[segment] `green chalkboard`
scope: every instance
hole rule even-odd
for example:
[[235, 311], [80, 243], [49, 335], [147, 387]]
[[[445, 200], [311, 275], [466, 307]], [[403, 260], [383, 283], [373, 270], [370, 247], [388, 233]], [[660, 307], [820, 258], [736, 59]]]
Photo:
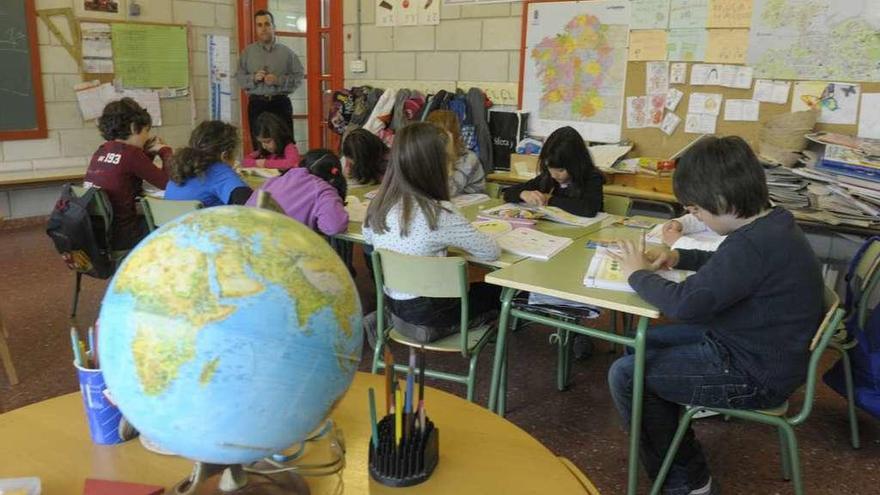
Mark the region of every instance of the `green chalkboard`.
[[0, 0], [0, 140], [37, 138], [46, 136], [45, 111], [41, 83], [34, 0]]

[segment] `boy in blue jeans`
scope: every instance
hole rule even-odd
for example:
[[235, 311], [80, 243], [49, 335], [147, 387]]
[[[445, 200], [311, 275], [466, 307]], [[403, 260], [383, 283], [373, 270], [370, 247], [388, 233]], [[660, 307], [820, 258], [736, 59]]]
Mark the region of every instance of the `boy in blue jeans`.
[[[680, 158], [673, 181], [676, 196], [686, 209], [718, 234], [728, 236], [715, 253], [695, 250], [665, 250], [644, 255], [634, 243], [624, 242], [617, 256], [630, 284], [641, 297], [681, 324], [650, 328], [647, 335], [644, 400], [640, 450], [642, 462], [651, 478], [655, 478], [677, 427], [683, 404], [725, 408], [758, 409], [780, 406], [805, 380], [809, 355], [808, 346], [822, 315], [823, 282], [818, 261], [790, 212], [769, 206], [764, 170], [747, 144], [739, 137], [703, 139]], [[706, 461], [691, 429], [684, 438], [665, 483], [663, 493], [670, 495], [702, 495], [716, 493]], [[614, 402], [628, 427], [631, 417], [634, 365], [633, 356], [625, 356], [614, 362], [609, 372], [609, 384]], [[669, 282], [652, 272], [673, 267], [697, 272], [682, 283]]]

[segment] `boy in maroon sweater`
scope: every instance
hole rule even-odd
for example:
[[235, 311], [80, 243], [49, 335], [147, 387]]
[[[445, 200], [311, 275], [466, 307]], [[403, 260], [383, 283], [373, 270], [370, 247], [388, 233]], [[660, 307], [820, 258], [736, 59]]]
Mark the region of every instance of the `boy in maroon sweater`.
[[[173, 150], [158, 137], [150, 138], [151, 120], [149, 113], [129, 97], [107, 104], [98, 120], [98, 127], [105, 141], [94, 153], [85, 176], [85, 182], [101, 188], [107, 193], [113, 209], [113, 222], [112, 243], [114, 249], [130, 249], [148, 233], [144, 218], [136, 213], [136, 198], [141, 195], [144, 180], [163, 190], [168, 180], [166, 169]], [[156, 155], [161, 156], [163, 168], [156, 167], [153, 162]]]

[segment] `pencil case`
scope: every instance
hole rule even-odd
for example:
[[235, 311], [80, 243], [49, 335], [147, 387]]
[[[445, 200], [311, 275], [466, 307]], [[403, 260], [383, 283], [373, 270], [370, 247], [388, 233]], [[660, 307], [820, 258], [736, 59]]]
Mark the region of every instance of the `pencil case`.
[[371, 440], [369, 450], [369, 472], [373, 479], [386, 486], [399, 487], [412, 486], [423, 482], [431, 476], [439, 460], [439, 431], [427, 417], [424, 433], [420, 432], [404, 437], [398, 446], [395, 441], [394, 415], [386, 415], [378, 424], [378, 431], [379, 439], [377, 448]]

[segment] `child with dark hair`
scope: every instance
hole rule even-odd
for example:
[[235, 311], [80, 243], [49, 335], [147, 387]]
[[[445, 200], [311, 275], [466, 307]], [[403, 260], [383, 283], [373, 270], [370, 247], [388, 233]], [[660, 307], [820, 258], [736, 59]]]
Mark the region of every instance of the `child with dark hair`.
[[504, 191], [504, 200], [510, 202], [524, 202], [533, 206], [556, 206], [574, 215], [592, 217], [603, 209], [603, 177], [594, 165], [588, 150], [581, 135], [571, 127], [561, 127], [553, 132], [546, 140], [539, 155], [540, 173], [537, 177], [523, 184], [510, 187]]
[[[389, 170], [376, 196], [369, 205], [363, 227], [364, 240], [373, 247], [416, 256], [446, 256], [448, 247], [454, 247], [469, 253], [477, 259], [489, 261], [497, 259], [501, 251], [493, 238], [477, 230], [449, 201], [447, 147], [448, 134], [438, 126], [425, 122], [407, 125], [398, 131], [392, 152]], [[386, 289], [391, 313], [396, 317], [419, 329], [397, 328], [404, 333], [418, 332], [408, 336], [421, 341], [433, 341], [460, 330], [460, 299], [421, 297]], [[469, 315], [472, 319], [485, 316], [499, 307], [500, 287], [481, 283], [471, 284], [469, 292]]]
[[[679, 203], [716, 233], [727, 236], [715, 252], [688, 250], [662, 250], [645, 254], [632, 242], [621, 243], [622, 253], [616, 256], [631, 286], [643, 298], [660, 309], [664, 315], [681, 323], [649, 329], [647, 336], [641, 444], [641, 458], [649, 475], [655, 479], [678, 424], [683, 404], [736, 409], [766, 409], [781, 405], [806, 379], [810, 341], [821, 319], [823, 304], [823, 283], [819, 264], [801, 229], [787, 209], [769, 207], [764, 171], [748, 144], [739, 137], [710, 138], [697, 143], [680, 158], [672, 181]], [[716, 494], [704, 455], [691, 430], [687, 431], [665, 483], [664, 494]], [[609, 384], [614, 402], [628, 427], [630, 421], [635, 360], [631, 355], [618, 359], [609, 370]], [[666, 267], [697, 271], [682, 283], [669, 282], [653, 272]]]
[[[314, 149], [305, 154], [298, 167], [290, 170], [282, 176], [269, 179], [260, 188], [270, 194], [288, 216], [329, 237], [347, 231], [349, 218], [344, 203], [346, 192], [346, 182], [342, 174], [342, 168], [339, 159], [332, 151], [324, 149]], [[256, 205], [257, 195], [255, 191], [248, 201], [246, 205]]]
[[450, 163], [450, 175], [449, 180], [450, 196], [455, 197], [463, 194], [484, 193], [486, 188], [485, 173], [479, 158], [476, 154], [465, 147], [461, 134], [459, 118], [452, 110], [435, 110], [428, 115], [426, 121], [437, 125], [450, 134], [448, 150]]
[[249, 154], [242, 162], [242, 167], [257, 167], [278, 169], [282, 171], [298, 166], [300, 159], [300, 154], [289, 127], [279, 116], [269, 112], [264, 112], [257, 118], [255, 127], [252, 131], [256, 141], [255, 145], [257, 149]]
[[[157, 137], [150, 138], [151, 122], [150, 114], [131, 98], [125, 98], [107, 104], [98, 120], [98, 128], [106, 142], [100, 145], [92, 157], [85, 176], [85, 182], [102, 188], [106, 193], [113, 209], [112, 243], [114, 249], [130, 249], [149, 232], [144, 217], [137, 214], [136, 198], [142, 194], [143, 180], [163, 190], [167, 186], [168, 176], [165, 170], [170, 161], [173, 150]], [[157, 155], [162, 158], [163, 168], [156, 167], [153, 162]]]
[[253, 191], [242, 180], [230, 165], [240, 144], [240, 138], [236, 127], [222, 121], [204, 121], [193, 130], [188, 146], [177, 151], [171, 164], [170, 177], [164, 199], [177, 200], [198, 200], [206, 207], [228, 204], [244, 204]]
[[366, 185], [379, 184], [382, 180], [387, 164], [388, 147], [376, 136], [363, 128], [359, 128], [351, 131], [343, 137], [341, 152], [347, 163], [345, 172], [354, 185]]

